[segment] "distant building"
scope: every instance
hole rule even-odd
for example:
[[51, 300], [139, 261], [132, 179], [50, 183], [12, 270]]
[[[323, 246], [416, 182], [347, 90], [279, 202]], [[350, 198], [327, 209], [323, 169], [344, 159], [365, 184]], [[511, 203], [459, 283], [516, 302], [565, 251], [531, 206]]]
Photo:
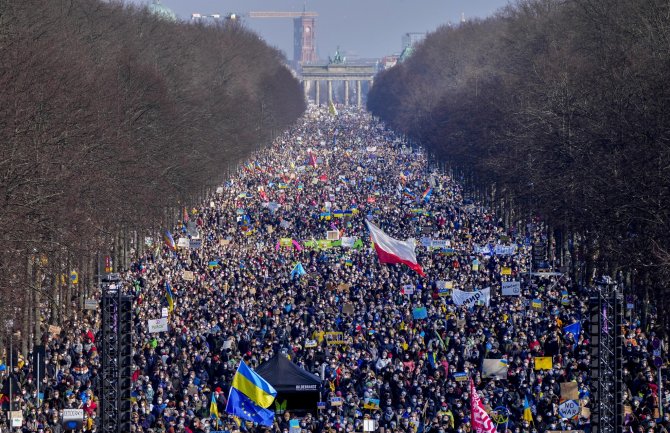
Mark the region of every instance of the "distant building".
[[380, 63], [380, 69], [383, 70], [389, 69], [397, 64], [399, 57], [399, 55], [393, 54], [394, 55], [390, 55], [383, 57]]
[[161, 19], [174, 22], [177, 21], [177, 15], [169, 8], [161, 4], [159, 0], [154, 0], [148, 7], [149, 12]]
[[426, 33], [420, 32], [408, 32], [403, 35], [401, 41], [401, 52], [408, 48], [413, 47], [417, 44], [424, 40], [426, 36]]

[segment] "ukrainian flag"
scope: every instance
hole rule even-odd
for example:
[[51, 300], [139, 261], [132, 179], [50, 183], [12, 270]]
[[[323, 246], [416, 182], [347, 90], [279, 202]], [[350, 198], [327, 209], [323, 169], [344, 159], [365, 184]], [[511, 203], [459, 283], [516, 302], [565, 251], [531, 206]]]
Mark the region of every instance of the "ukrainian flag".
[[274, 411], [266, 408], [271, 406], [277, 394], [276, 390], [266, 381], [260, 376], [252, 370], [242, 361], [239, 366], [237, 371], [233, 378], [226, 408], [227, 413], [265, 426], [272, 426], [274, 419]]
[[210, 406], [210, 417], [213, 418], [219, 419], [219, 415], [217, 403], [216, 402], [214, 393], [212, 391]]
[[529, 401], [528, 400], [527, 396], [525, 396], [524, 398], [523, 409], [524, 407], [523, 414], [523, 420], [531, 422], [533, 422], [533, 418]]
[[265, 380], [251, 369], [242, 360], [232, 381], [232, 388], [236, 389], [246, 396], [255, 404], [263, 408], [268, 408], [272, 404], [277, 393], [275, 389]]
[[168, 303], [168, 309], [171, 313], [174, 309], [174, 298], [169, 282], [166, 281], [165, 287], [166, 291], [166, 299]]

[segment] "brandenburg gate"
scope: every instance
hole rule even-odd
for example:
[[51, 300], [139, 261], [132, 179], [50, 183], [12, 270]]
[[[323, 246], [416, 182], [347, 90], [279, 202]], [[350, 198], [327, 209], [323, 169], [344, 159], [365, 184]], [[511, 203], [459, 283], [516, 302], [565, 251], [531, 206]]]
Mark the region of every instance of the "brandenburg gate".
[[321, 101], [320, 94], [320, 85], [323, 80], [327, 83], [327, 103], [333, 102], [333, 82], [344, 81], [344, 102], [348, 107], [350, 98], [350, 83], [355, 83], [356, 89], [356, 99], [358, 108], [362, 106], [362, 82], [367, 81], [371, 87], [377, 70], [376, 65], [370, 64], [350, 64], [343, 62], [331, 62], [326, 65], [302, 65], [302, 80], [306, 98], [310, 101], [310, 83], [314, 82], [315, 94], [314, 100], [316, 105], [320, 105]]

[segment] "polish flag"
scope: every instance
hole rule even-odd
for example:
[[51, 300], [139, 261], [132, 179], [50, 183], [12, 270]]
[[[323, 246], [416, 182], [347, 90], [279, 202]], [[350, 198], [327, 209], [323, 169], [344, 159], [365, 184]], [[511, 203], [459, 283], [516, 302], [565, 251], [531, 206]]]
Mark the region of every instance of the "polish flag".
[[475, 388], [473, 380], [470, 378], [471, 417], [471, 425], [474, 433], [496, 433], [496, 428], [485, 409]]
[[410, 238], [404, 241], [397, 240], [389, 236], [367, 219], [366, 222], [380, 262], [392, 264], [403, 263], [422, 276], [426, 276], [422, 268], [417, 262], [415, 251], [415, 240]]

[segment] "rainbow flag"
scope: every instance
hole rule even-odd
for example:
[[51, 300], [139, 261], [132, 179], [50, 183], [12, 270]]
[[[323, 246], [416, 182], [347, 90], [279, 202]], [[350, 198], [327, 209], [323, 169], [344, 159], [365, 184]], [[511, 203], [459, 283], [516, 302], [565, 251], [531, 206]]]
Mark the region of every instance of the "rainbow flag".
[[175, 249], [176, 251], [176, 245], [174, 240], [169, 230], [166, 230], [163, 237], [165, 243], [168, 247], [174, 251]]
[[422, 193], [422, 200], [427, 201], [429, 201], [432, 194], [432, 189], [433, 188], [429, 187]]

